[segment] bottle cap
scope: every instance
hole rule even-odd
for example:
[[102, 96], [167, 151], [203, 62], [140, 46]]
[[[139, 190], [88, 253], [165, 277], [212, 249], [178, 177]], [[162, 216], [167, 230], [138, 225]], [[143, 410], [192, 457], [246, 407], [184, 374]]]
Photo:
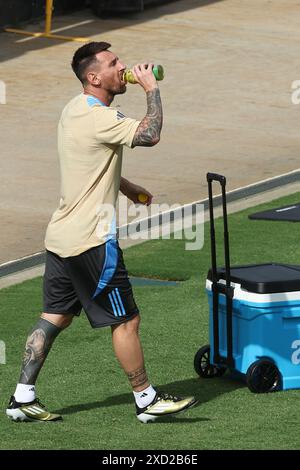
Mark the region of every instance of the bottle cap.
[[164, 69], [162, 65], [157, 65], [153, 67], [153, 73], [156, 79], [157, 80], [159, 81], [164, 79]]
[[144, 203], [148, 201], [148, 196], [146, 194], [142, 193], [141, 192], [138, 196], [138, 198], [139, 202]]

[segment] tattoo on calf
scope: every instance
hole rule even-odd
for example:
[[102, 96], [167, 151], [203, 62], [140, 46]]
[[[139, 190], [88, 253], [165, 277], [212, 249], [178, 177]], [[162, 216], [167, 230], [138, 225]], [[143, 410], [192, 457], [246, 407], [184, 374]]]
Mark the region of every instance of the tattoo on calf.
[[54, 340], [61, 330], [61, 329], [46, 320], [41, 319], [28, 337], [26, 344], [19, 383], [26, 384], [35, 384], [39, 372], [46, 358]]
[[147, 374], [145, 368], [143, 367], [127, 374], [129, 380], [133, 388], [134, 387], [144, 385], [148, 380]]

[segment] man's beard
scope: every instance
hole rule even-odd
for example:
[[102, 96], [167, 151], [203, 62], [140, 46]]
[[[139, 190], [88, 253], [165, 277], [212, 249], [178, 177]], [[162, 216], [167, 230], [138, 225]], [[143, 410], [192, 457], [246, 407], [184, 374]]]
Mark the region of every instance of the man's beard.
[[116, 90], [114, 90], [113, 94], [115, 95], [124, 94], [127, 90], [126, 85], [122, 85], [121, 87]]

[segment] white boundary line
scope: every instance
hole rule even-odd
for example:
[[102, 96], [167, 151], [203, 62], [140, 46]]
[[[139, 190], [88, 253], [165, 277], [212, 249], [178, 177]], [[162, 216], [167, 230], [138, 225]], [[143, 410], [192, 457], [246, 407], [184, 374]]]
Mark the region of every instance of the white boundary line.
[[[70, 29], [87, 24], [93, 23], [95, 20], [90, 19], [92, 20], [87, 20], [70, 25], [54, 29], [51, 30], [51, 33], [55, 33], [63, 31]], [[16, 41], [16, 43], [21, 43], [29, 41], [36, 39], [40, 39], [40, 37], [36, 36], [32, 36], [34, 37], [29, 37], [22, 39]], [[40, 31], [36, 31], [37, 34]]]
[[[128, 230], [132, 225], [143, 224], [144, 222], [148, 222], [148, 231], [151, 229], [151, 221], [155, 219], [162, 219], [167, 214], [174, 214], [174, 220], [176, 220], [177, 211], [181, 216], [182, 210], [186, 210], [194, 207], [198, 204], [204, 204], [208, 202], [208, 197], [203, 199], [194, 201], [190, 203], [185, 204], [174, 209], [169, 210], [160, 212], [149, 217], [137, 220], [126, 225], [122, 225], [121, 227], [118, 227], [119, 232], [124, 230], [124, 229]], [[281, 175], [265, 179], [255, 183], [252, 183], [243, 187], [239, 187], [226, 193], [227, 202], [231, 202], [230, 199], [232, 195], [250, 191], [253, 188], [258, 187], [262, 185], [267, 185], [279, 179], [280, 180], [286, 177], [291, 177], [294, 175], [299, 175], [299, 183], [300, 181], [300, 170], [293, 170], [293, 171], [285, 173]], [[222, 197], [221, 193], [214, 195], [214, 200]], [[246, 196], [241, 195], [240, 198], [241, 199]], [[269, 189], [273, 189], [273, 185], [272, 187]], [[149, 225], [150, 220], [150, 227]]]
[[0, 268], [5, 267], [17, 262], [21, 261], [25, 261], [26, 259], [30, 259], [36, 256], [42, 255], [44, 252], [45, 251], [40, 251], [42, 252], [39, 252], [19, 258], [0, 264]]
[[[299, 169], [259, 181], [227, 192], [226, 196], [228, 203], [256, 195], [263, 192], [281, 187], [298, 181], [300, 182], [300, 169]], [[119, 234], [130, 230], [130, 226], [141, 224], [147, 222], [148, 224], [148, 232], [153, 227], [162, 225], [160, 222], [166, 214], [174, 215], [172, 220], [176, 220], [176, 213], [178, 212], [182, 213], [182, 209], [191, 208], [191, 209], [198, 204], [207, 204], [208, 200], [209, 199], [205, 198], [204, 199], [185, 204], [175, 209], [158, 213], [146, 218], [140, 219], [118, 227]], [[42, 251], [0, 264], [0, 278], [17, 272], [23, 270], [36, 267], [43, 264], [43, 261], [34, 263], [34, 258], [41, 259], [46, 253]], [[8, 268], [16, 263], [16, 269], [9, 273], [1, 275], [1, 270]], [[27, 261], [29, 262], [29, 267], [20, 267], [19, 271], [17, 265]], [[290, 180], [277, 185], [276, 184], [276, 180]], [[214, 200], [217, 200], [221, 198], [221, 194], [214, 195]], [[259, 190], [255, 192], [255, 187]], [[156, 222], [152, 226], [152, 222]], [[293, 175], [296, 178], [293, 180]], [[265, 189], [259, 189], [265, 187]]]

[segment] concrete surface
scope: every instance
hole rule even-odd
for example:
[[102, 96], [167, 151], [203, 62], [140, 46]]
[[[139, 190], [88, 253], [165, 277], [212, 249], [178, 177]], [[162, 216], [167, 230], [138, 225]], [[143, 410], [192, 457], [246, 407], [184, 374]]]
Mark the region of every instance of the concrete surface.
[[[160, 86], [164, 105], [164, 129], [160, 144], [156, 148], [125, 150], [123, 175], [146, 187], [155, 194], [155, 202], [186, 203], [207, 197], [205, 175], [208, 170], [226, 174], [229, 190], [298, 168], [299, 138], [298, 124], [299, 106], [291, 104], [291, 82], [300, 78], [299, 63], [300, 9], [298, 0], [284, 2], [228, 0], [212, 1], [181, 0], [134, 15], [106, 20], [95, 18], [88, 10], [54, 18], [53, 28], [58, 29], [85, 22], [62, 32], [69, 35], [89, 36], [94, 40], [105, 40], [111, 42], [119, 57], [129, 65], [146, 60], [165, 65], [166, 77]], [[9, 33], [0, 33], [0, 79], [7, 85], [7, 105], [0, 105], [1, 158], [0, 163], [0, 209], [1, 221], [0, 244], [0, 263], [42, 250], [45, 228], [59, 198], [59, 172], [56, 147], [56, 127], [63, 105], [82, 89], [69, 66], [72, 55], [80, 44], [46, 39], [33, 39]], [[143, 118], [146, 109], [143, 91], [137, 85], [128, 87], [127, 94], [117, 98], [116, 102], [128, 116]], [[38, 31], [44, 26], [37, 23], [26, 28]]]

